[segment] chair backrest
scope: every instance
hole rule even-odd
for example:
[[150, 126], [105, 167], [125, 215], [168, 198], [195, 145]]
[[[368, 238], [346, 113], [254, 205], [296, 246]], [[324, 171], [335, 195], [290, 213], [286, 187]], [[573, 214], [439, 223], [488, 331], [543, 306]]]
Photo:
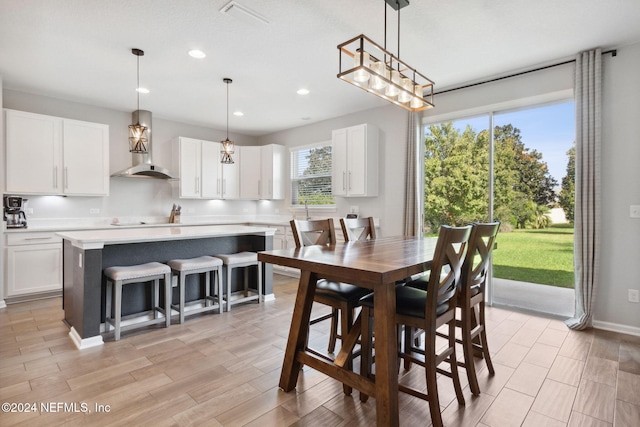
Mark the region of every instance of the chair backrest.
[[468, 249], [464, 261], [462, 269], [460, 285], [462, 298], [470, 297], [470, 293], [471, 287], [478, 285], [480, 286], [479, 292], [484, 292], [487, 279], [490, 260], [496, 237], [498, 233], [500, 224], [499, 222], [491, 223], [473, 223], [468, 245]]
[[332, 218], [320, 220], [291, 220], [290, 222], [297, 249], [303, 246], [318, 245], [323, 245], [327, 246], [334, 245], [336, 242], [334, 223]]
[[340, 222], [345, 242], [346, 241], [353, 241], [357, 240], [361, 241], [368, 240], [372, 240], [376, 239], [376, 234], [373, 217], [364, 217], [362, 218], [341, 218]]
[[[460, 280], [464, 255], [467, 244], [472, 228], [471, 226], [457, 227], [452, 227], [443, 225], [440, 229], [432, 262], [427, 290], [427, 302], [426, 306], [427, 314], [427, 318], [435, 318], [436, 307], [449, 301], [456, 295], [457, 286]], [[456, 307], [454, 302], [451, 307]]]

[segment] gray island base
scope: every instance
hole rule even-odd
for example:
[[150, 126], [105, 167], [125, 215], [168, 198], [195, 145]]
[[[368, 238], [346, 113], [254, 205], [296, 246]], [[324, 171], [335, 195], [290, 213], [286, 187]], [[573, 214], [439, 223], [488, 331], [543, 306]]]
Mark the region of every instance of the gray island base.
[[[58, 233], [63, 239], [63, 299], [64, 321], [70, 328], [70, 337], [79, 349], [102, 345], [101, 327], [105, 317], [105, 280], [102, 273], [106, 267], [135, 265], [153, 261], [165, 263], [171, 259], [196, 257], [204, 255], [228, 254], [246, 251], [256, 252], [273, 249], [273, 237], [275, 229], [266, 227], [231, 225], [205, 226], [157, 227], [67, 232]], [[151, 305], [150, 298], [143, 283], [126, 285], [126, 299], [123, 292], [122, 315], [148, 310]], [[273, 275], [272, 264], [263, 264], [263, 299], [273, 299]], [[199, 287], [190, 286], [186, 297], [187, 301], [199, 298], [197, 294]], [[238, 275], [237, 282], [232, 284], [232, 291], [240, 287], [244, 275]], [[252, 269], [249, 280], [256, 280], [256, 270]], [[174, 287], [173, 302], [178, 301], [177, 291]], [[188, 278], [193, 281], [200, 280], [197, 274]], [[222, 284], [227, 279], [223, 277]]]

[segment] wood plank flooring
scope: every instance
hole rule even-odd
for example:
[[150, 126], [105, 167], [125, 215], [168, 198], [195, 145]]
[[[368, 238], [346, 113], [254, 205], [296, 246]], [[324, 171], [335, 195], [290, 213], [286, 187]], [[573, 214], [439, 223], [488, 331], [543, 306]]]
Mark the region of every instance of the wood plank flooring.
[[[341, 384], [305, 367], [294, 392], [284, 393], [277, 386], [298, 281], [276, 274], [274, 286], [276, 301], [235, 306], [230, 313], [197, 315], [167, 329], [157, 327], [126, 333], [118, 343], [109, 338], [102, 347], [78, 351], [72, 344], [64, 324], [60, 298], [14, 304], [0, 310], [0, 401], [29, 406], [36, 411], [17, 413], [0, 412], [1, 426], [118, 426], [292, 426], [366, 426], [375, 425], [375, 399], [361, 404], [355, 391], [352, 396], [343, 396]], [[597, 426], [636, 427], [640, 425], [640, 337], [594, 330], [578, 332], [568, 330], [561, 321], [499, 308], [487, 308], [488, 333], [496, 374], [490, 377], [482, 360], [477, 360], [482, 395], [473, 398], [466, 384], [466, 375], [461, 370], [467, 406], [458, 406], [449, 377], [439, 378], [440, 401], [446, 426]], [[428, 403], [401, 393], [400, 400], [401, 426], [430, 425]], [[313, 326], [309, 344], [315, 348], [326, 348], [329, 326], [324, 322]], [[401, 371], [401, 381], [424, 388], [424, 375], [416, 365], [409, 372]], [[313, 307], [319, 314], [327, 308]]]

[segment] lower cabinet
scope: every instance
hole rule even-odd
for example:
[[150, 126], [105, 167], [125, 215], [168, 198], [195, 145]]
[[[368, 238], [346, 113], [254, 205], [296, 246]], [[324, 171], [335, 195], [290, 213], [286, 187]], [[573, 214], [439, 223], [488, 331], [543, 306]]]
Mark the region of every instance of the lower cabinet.
[[6, 234], [6, 261], [7, 297], [19, 296], [45, 292], [62, 290], [62, 240], [53, 233], [43, 232]]

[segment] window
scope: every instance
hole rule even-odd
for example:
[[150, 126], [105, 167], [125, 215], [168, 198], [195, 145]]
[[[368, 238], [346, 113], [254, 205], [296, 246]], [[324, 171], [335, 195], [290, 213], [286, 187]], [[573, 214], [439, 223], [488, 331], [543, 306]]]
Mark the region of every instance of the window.
[[306, 202], [310, 205], [335, 205], [335, 200], [332, 194], [331, 174], [332, 175], [331, 141], [321, 142], [310, 146], [300, 147], [291, 150], [291, 205], [301, 205]]

